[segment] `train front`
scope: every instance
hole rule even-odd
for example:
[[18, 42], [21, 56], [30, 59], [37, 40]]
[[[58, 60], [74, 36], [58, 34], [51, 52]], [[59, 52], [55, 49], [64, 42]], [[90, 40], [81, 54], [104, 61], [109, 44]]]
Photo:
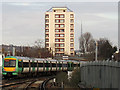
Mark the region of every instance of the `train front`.
[[16, 58], [12, 56], [7, 56], [9, 57], [5, 57], [3, 60], [2, 69], [2, 75], [5, 77], [10, 77], [16, 75], [17, 75], [17, 59]]

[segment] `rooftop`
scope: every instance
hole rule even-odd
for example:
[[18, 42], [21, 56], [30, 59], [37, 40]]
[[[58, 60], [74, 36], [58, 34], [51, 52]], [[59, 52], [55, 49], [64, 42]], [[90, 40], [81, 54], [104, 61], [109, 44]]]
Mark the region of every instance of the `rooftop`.
[[52, 12], [54, 8], [55, 9], [64, 9], [68, 11], [66, 12], [74, 12], [67, 7], [53, 7], [48, 10], [46, 11], [48, 12]]

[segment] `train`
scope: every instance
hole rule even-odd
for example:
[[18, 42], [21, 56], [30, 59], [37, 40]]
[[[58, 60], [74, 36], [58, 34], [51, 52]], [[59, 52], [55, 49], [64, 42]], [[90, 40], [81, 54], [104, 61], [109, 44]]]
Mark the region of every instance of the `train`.
[[50, 59], [52, 60], [47, 59], [35, 58], [24, 57], [16, 56], [8, 56], [4, 58], [3, 57], [2, 64], [3, 62], [2, 67], [2, 73], [3, 77], [17, 76], [33, 74], [37, 74], [41, 72], [42, 73], [47, 72], [51, 72], [66, 71], [71, 71], [76, 68], [79, 67], [80, 67], [80, 61], [70, 60], [58, 60]]

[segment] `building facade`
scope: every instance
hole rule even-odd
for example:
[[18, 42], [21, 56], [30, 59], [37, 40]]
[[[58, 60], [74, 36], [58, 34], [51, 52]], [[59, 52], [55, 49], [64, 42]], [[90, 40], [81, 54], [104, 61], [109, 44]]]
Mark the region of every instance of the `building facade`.
[[50, 52], [52, 52], [54, 56], [70, 55], [74, 56], [72, 55], [74, 55], [74, 12], [69, 9], [66, 7], [53, 7], [45, 13], [45, 47], [50, 50], [52, 51]]

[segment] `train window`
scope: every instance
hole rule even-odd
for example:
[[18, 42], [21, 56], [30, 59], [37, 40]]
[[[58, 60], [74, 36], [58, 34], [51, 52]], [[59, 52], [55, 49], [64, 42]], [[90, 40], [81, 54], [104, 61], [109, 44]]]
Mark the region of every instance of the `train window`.
[[63, 64], [63, 67], [67, 67], [67, 64]]
[[43, 67], [43, 63], [38, 63], [38, 67]]
[[22, 62], [18, 62], [18, 67], [22, 67]]
[[23, 67], [29, 67], [29, 62], [23, 62]]
[[62, 67], [62, 64], [60, 63], [56, 65], [59, 67]]
[[34, 66], [35, 67], [37, 67], [37, 63], [35, 61]]
[[4, 67], [15, 67], [16, 65], [16, 60], [5, 60], [4, 63]]
[[52, 67], [56, 67], [56, 63], [52, 63]]
[[31, 67], [34, 67], [34, 62], [29, 63], [31, 64]]
[[50, 63], [45, 63], [45, 67], [50, 67]]

